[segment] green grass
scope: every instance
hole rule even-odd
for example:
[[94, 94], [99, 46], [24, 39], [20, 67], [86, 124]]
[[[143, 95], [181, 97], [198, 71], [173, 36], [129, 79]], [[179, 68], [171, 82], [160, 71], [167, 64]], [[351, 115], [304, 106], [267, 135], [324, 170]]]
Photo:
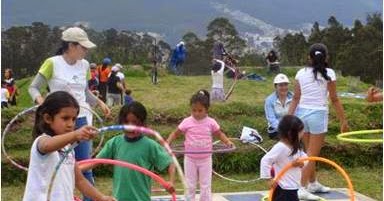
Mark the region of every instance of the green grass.
[[[156, 86], [151, 83], [148, 71], [130, 67], [125, 73], [127, 86], [131, 89], [133, 98], [143, 103], [149, 112], [147, 125], [158, 131], [165, 137], [174, 130], [182, 119], [190, 114], [189, 100], [193, 93], [200, 89], [206, 89], [210, 92], [211, 76], [176, 76], [167, 74], [164, 69], [159, 70], [159, 82]], [[213, 103], [210, 109], [210, 115], [218, 121], [223, 131], [230, 137], [238, 137], [242, 126], [247, 126], [255, 128], [261, 133], [265, 140], [261, 146], [269, 148], [273, 145], [274, 141], [269, 140], [265, 132], [267, 125], [264, 113], [264, 99], [275, 90], [272, 83], [273, 76], [267, 75], [264, 68], [242, 68], [248, 72], [253, 72], [266, 77], [267, 81], [259, 81], [239, 80], [236, 85], [233, 94], [226, 103]], [[382, 144], [368, 144], [364, 145], [340, 142], [335, 138], [339, 131], [339, 123], [336, 118], [335, 110], [330, 106], [329, 131], [326, 137], [326, 144], [322, 152], [322, 156], [333, 160], [347, 168], [351, 174], [357, 191], [382, 201]], [[361, 130], [382, 128], [382, 104], [370, 104], [361, 99], [341, 98], [351, 130]], [[254, 151], [241, 150], [235, 153], [214, 157], [214, 165], [217, 170], [228, 173], [237, 177], [250, 178], [257, 174], [259, 162], [261, 155], [259, 149]], [[28, 164], [29, 156], [29, 149], [31, 142], [30, 128], [32, 121], [19, 122], [19, 129], [7, 135], [5, 146], [9, 154], [24, 164]], [[2, 157], [2, 190], [3, 198], [13, 197], [17, 195], [22, 196], [26, 175], [9, 165]], [[26, 78], [17, 81], [20, 92], [18, 99], [18, 107], [2, 110], [2, 130], [9, 120], [22, 110], [33, 105], [27, 90], [32, 78]], [[260, 190], [266, 188], [260, 182], [253, 185], [232, 184], [215, 179], [213, 185], [214, 192]], [[351, 88], [351, 78], [338, 75], [337, 91], [350, 91], [363, 93], [370, 85], [359, 82]], [[330, 185], [340, 187], [346, 186], [341, 177], [336, 176], [335, 171], [329, 171], [321, 164], [320, 169], [321, 180]], [[109, 179], [104, 178], [110, 173], [108, 169], [99, 168], [96, 172], [100, 177], [100, 189], [110, 189]], [[287, 74], [292, 80], [298, 68], [283, 68], [283, 72]], [[105, 122], [105, 125], [115, 124], [116, 116], [119, 108], [115, 107], [113, 111], [113, 117]], [[232, 79], [225, 79], [225, 90], [232, 84]], [[117, 134], [109, 131], [106, 135], [106, 140]], [[293, 89], [292, 83], [289, 88]]]

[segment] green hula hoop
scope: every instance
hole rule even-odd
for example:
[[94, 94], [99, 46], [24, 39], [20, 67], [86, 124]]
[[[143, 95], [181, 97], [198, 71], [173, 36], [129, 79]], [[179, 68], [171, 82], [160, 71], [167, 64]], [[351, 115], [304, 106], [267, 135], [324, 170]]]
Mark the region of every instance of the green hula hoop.
[[337, 135], [337, 139], [343, 141], [357, 143], [382, 143], [383, 141], [383, 139], [362, 139], [350, 138], [346, 138], [349, 136], [365, 134], [383, 134], [383, 129], [378, 129], [374, 130], [367, 130], [355, 131], [343, 133]]

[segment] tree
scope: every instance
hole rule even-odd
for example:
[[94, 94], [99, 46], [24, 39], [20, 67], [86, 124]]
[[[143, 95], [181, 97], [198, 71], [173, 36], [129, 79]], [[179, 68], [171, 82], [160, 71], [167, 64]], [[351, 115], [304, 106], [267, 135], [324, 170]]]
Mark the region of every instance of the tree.
[[240, 55], [243, 53], [243, 49], [246, 47], [246, 43], [244, 39], [240, 38], [236, 29], [229, 21], [227, 18], [225, 18], [219, 17], [210, 22], [207, 28], [208, 33], [207, 34], [207, 39], [206, 41], [207, 45], [212, 46], [215, 41], [219, 41], [223, 43], [227, 51], [232, 54], [236, 55]]

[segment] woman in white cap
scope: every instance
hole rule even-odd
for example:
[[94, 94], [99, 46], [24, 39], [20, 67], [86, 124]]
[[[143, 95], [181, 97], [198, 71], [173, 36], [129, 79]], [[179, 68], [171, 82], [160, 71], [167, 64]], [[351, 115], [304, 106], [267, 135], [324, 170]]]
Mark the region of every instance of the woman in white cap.
[[288, 86], [290, 82], [288, 78], [285, 74], [279, 73], [281, 74], [276, 75], [274, 79], [274, 83], [275, 91], [271, 94], [265, 99], [265, 115], [267, 119], [268, 123], [268, 134], [271, 139], [277, 139], [277, 130], [279, 122], [282, 117], [288, 113], [289, 106], [292, 101], [293, 93], [288, 90]]
[[[338, 118], [340, 122], [340, 131], [344, 132], [348, 131], [348, 124], [344, 114], [343, 106], [337, 96], [336, 85], [336, 75], [333, 69], [330, 68], [328, 64], [328, 51], [326, 45], [319, 43], [311, 45], [309, 52], [309, 65], [306, 67], [299, 70], [296, 75], [295, 79], [294, 96], [288, 112], [290, 114], [294, 114], [300, 118], [304, 124], [304, 135], [302, 139], [308, 156], [319, 156], [322, 146], [323, 146], [328, 127], [328, 96], [329, 96]], [[316, 163], [311, 161], [303, 168], [301, 182], [302, 187], [299, 189], [298, 194], [300, 199], [309, 200], [317, 200], [320, 198], [311, 193], [325, 193], [330, 191], [330, 188], [322, 185], [316, 180], [315, 167]]]
[[[96, 47], [96, 45], [89, 40], [85, 31], [77, 27], [72, 27], [63, 31], [61, 39], [62, 39], [62, 45], [59, 49], [56, 55], [45, 60], [31, 84], [29, 88], [29, 92], [33, 100], [39, 105], [43, 103], [44, 99], [43, 95], [40, 93], [40, 89], [47, 84], [51, 92], [60, 91], [67, 91], [78, 101], [81, 107], [79, 114], [76, 120], [76, 129], [86, 125], [92, 125], [92, 114], [83, 107], [88, 108], [91, 106], [99, 105], [106, 116], [109, 116], [110, 110], [103, 102], [92, 94], [87, 85], [87, 81], [90, 77], [90, 66], [88, 61], [84, 59], [89, 49]], [[92, 147], [92, 141], [82, 141], [75, 149], [76, 160], [83, 160], [91, 157]], [[83, 174], [91, 183], [94, 183], [93, 176], [91, 171], [88, 171]], [[86, 198], [85, 200], [90, 200]]]

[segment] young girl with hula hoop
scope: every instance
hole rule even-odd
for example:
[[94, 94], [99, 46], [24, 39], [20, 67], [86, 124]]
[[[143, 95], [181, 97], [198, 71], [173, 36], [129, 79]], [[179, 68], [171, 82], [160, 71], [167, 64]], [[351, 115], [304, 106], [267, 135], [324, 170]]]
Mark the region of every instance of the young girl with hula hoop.
[[195, 201], [196, 186], [198, 179], [200, 186], [200, 201], [212, 201], [211, 189], [212, 169], [212, 153], [208, 153], [212, 150], [213, 143], [212, 142], [212, 136], [218, 136], [223, 143], [228, 146], [234, 146], [233, 144], [220, 129], [220, 127], [214, 119], [208, 116], [208, 111], [210, 103], [209, 93], [205, 90], [200, 90], [195, 94], [193, 95], [190, 101], [191, 109], [191, 116], [187, 117], [179, 124], [177, 130], [170, 134], [167, 140], [169, 144], [181, 134], [185, 132], [185, 139], [184, 144], [186, 152], [202, 151], [205, 154], [200, 154], [186, 153], [184, 159], [184, 167], [186, 182], [188, 186], [187, 199]]

